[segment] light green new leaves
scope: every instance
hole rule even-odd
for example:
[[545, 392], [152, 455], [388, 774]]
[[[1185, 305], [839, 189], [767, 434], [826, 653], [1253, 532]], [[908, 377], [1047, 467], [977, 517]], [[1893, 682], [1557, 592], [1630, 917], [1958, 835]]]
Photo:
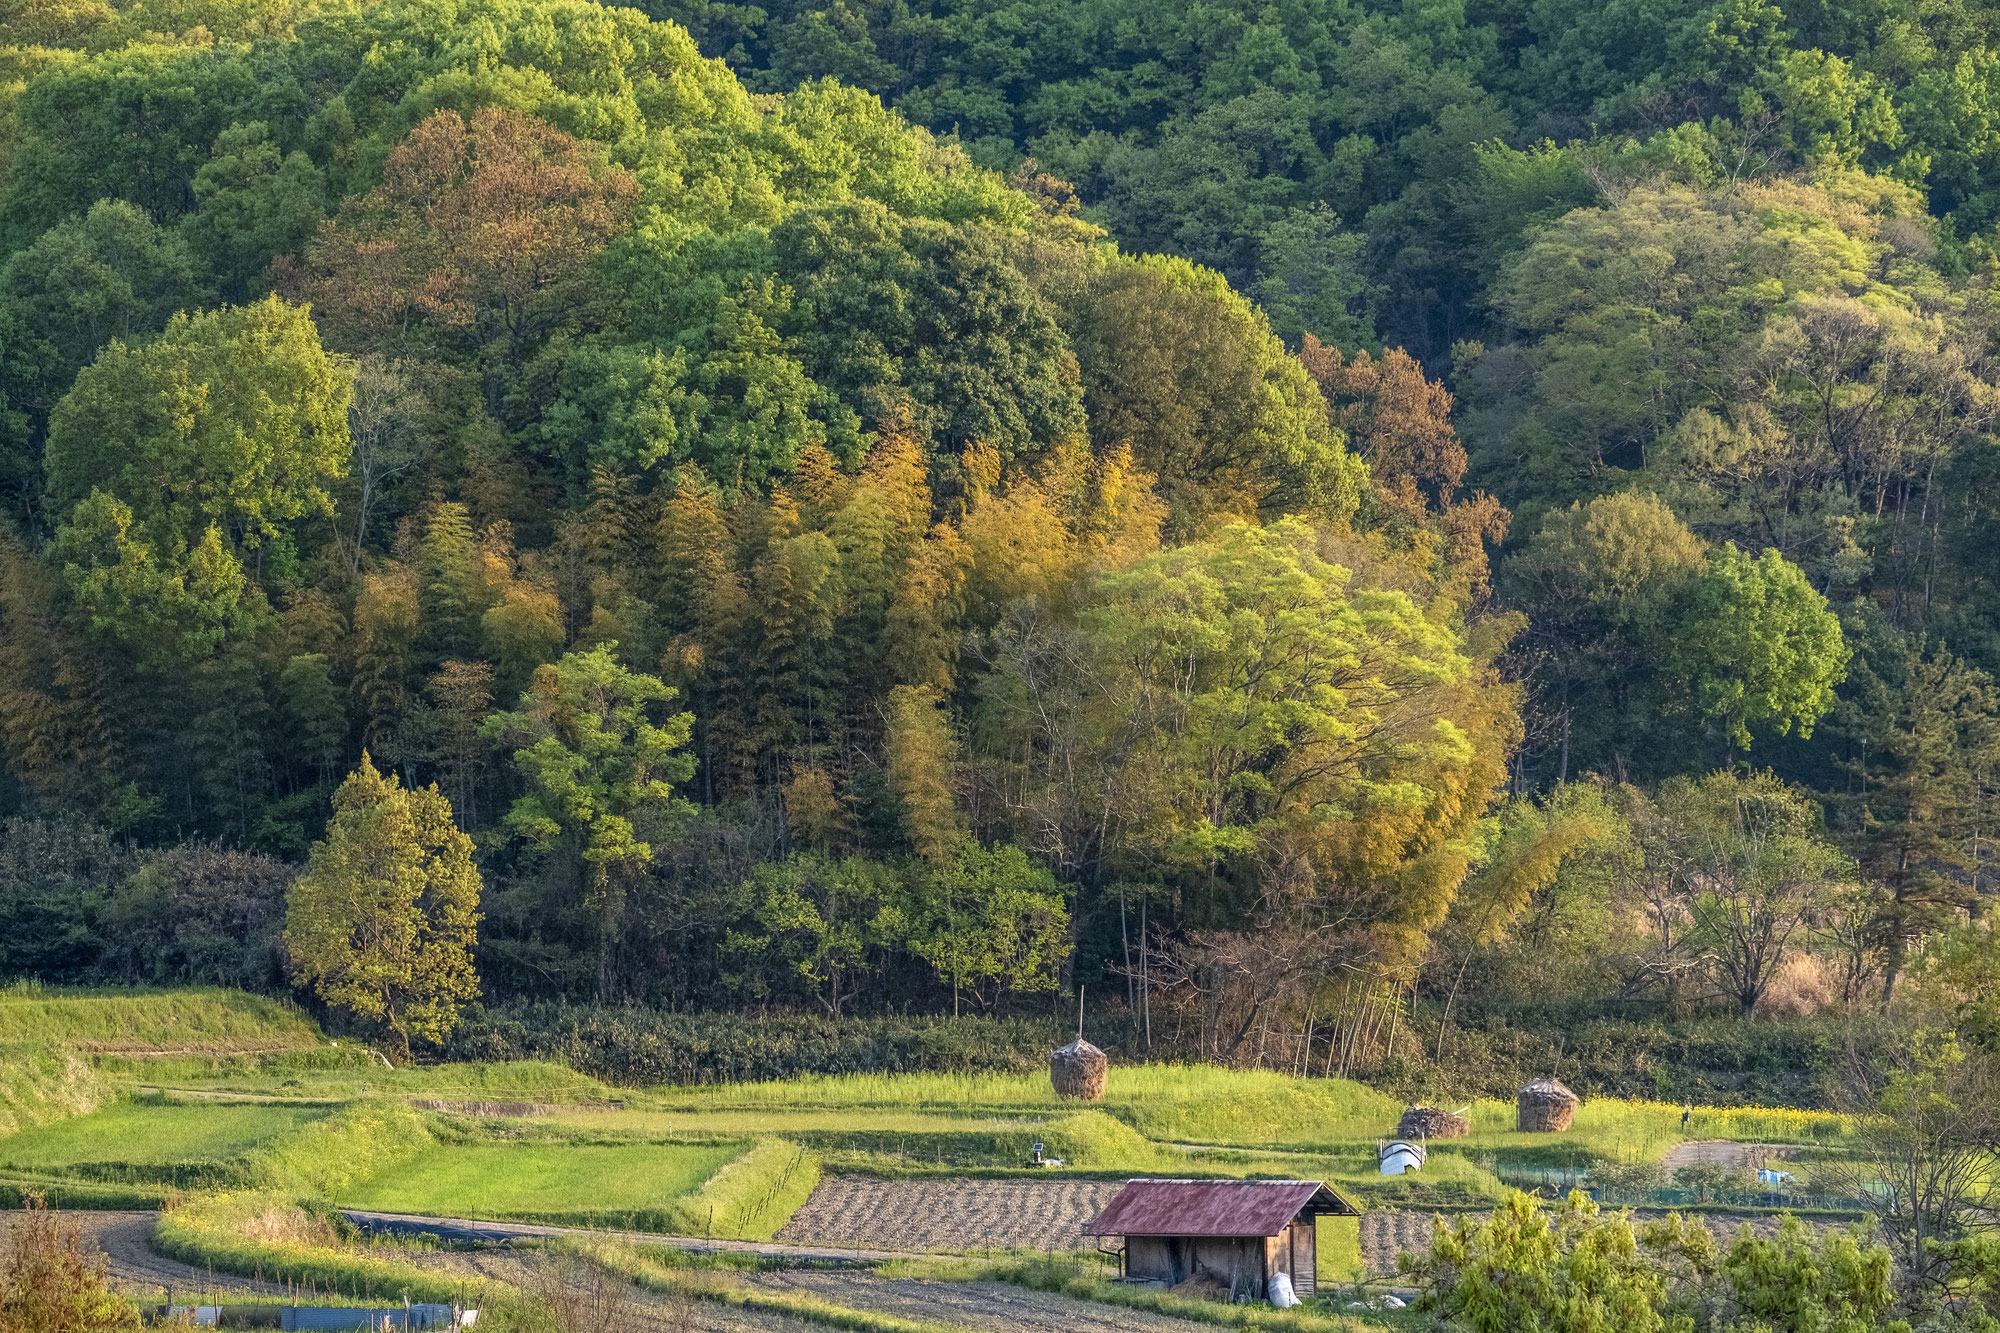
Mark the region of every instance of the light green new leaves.
[[1844, 678], [1849, 655], [1837, 618], [1800, 570], [1770, 548], [1754, 559], [1728, 543], [1711, 553], [1708, 572], [1692, 584], [1686, 609], [1667, 648], [1673, 672], [1681, 678], [1699, 709], [1722, 722], [1735, 745], [1749, 749], [1751, 724], [1770, 724], [1786, 735], [1796, 726], [1801, 736], [1810, 736], [1814, 724], [1834, 705], [1834, 689]]
[[353, 372], [324, 352], [306, 310], [275, 299], [173, 319], [159, 339], [133, 346], [114, 341], [78, 379], [52, 416], [46, 457], [51, 511], [63, 516], [56, 541], [69, 583], [98, 628], [133, 642], [150, 655], [202, 656], [253, 616], [262, 602], [243, 567], [250, 552], [285, 555], [293, 522], [333, 512], [328, 485], [343, 474], [351, 447], [347, 419]]
[[1289, 518], [1265, 528], [1232, 524], [1209, 543], [1164, 552], [1100, 581], [1100, 603], [1087, 614], [1094, 652], [1146, 724], [1147, 817], [1138, 821], [1173, 859], [1194, 864], [1255, 849], [1258, 826], [1282, 817], [1320, 821], [1365, 820], [1368, 812], [1418, 810], [1431, 798], [1420, 772], [1433, 766], [1458, 767], [1470, 758], [1471, 741], [1446, 711], [1412, 705], [1431, 688], [1466, 682], [1472, 667], [1456, 635], [1402, 592], [1353, 587], [1350, 572], [1321, 558], [1313, 529]]
[[568, 837], [603, 893], [614, 874], [643, 866], [653, 855], [652, 837], [686, 804], [674, 795], [673, 784], [692, 777], [694, 758], [682, 752], [691, 732], [692, 714], [678, 713], [659, 726], [650, 719], [650, 705], [673, 701], [677, 692], [653, 676], [627, 670], [614, 658], [615, 643], [607, 643], [539, 668], [517, 711], [493, 715], [481, 733], [514, 748], [514, 762], [530, 789], [514, 803], [505, 821], [512, 832], [545, 851]]

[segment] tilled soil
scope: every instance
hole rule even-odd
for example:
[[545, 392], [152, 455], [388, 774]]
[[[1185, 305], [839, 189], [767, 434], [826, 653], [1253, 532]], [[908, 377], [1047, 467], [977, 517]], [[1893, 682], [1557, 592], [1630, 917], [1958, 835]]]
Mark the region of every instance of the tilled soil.
[[998, 1333], [1123, 1333], [1128, 1330], [1145, 1330], [1149, 1333], [1214, 1333], [1214, 1326], [1146, 1311], [1096, 1304], [997, 1282], [940, 1282], [879, 1277], [864, 1273], [797, 1270], [752, 1274], [748, 1282], [762, 1289], [780, 1292], [808, 1292], [843, 1305], [911, 1318], [930, 1319]]
[[787, 1243], [943, 1251], [1026, 1248], [1067, 1250], [1090, 1246], [1080, 1229], [1098, 1215], [1123, 1186], [1120, 1182], [1079, 1180], [884, 1180], [839, 1175], [826, 1177], [775, 1239]]
[[[155, 1212], [72, 1211], [61, 1213], [64, 1221], [80, 1226], [87, 1241], [105, 1255], [107, 1276], [115, 1290], [138, 1298], [167, 1294], [245, 1293], [280, 1294], [284, 1289], [280, 1285], [222, 1274], [214, 1274], [153, 1252], [151, 1241]], [[25, 1215], [14, 1210], [0, 1215], [0, 1256], [11, 1250], [14, 1225]]]

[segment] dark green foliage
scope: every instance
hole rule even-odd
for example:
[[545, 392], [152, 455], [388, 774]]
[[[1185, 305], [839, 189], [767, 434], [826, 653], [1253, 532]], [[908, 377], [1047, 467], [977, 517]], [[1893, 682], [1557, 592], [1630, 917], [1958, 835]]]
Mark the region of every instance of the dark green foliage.
[[104, 830], [75, 820], [44, 821], [10, 817], [0, 828], [0, 951], [0, 973], [49, 981], [89, 974], [107, 944], [102, 918], [110, 887], [131, 871], [132, 854]]
[[41, 445], [50, 412], [81, 371], [111, 339], [130, 341], [158, 331], [174, 313], [197, 306], [201, 300], [187, 248], [170, 232], [157, 228], [141, 209], [118, 199], [103, 199], [46, 232], [9, 258], [0, 273], [0, 485], [19, 511], [33, 512], [40, 487]]
[[830, 1017], [808, 1013], [751, 1015], [665, 1013], [648, 1007], [607, 1008], [541, 1003], [468, 1011], [446, 1050], [451, 1059], [561, 1058], [582, 1071], [616, 1084], [715, 1083], [866, 1072], [1022, 1072], [1045, 1067], [1048, 1050], [1063, 1040], [1061, 1020], [888, 1017]]
[[269, 991], [283, 975], [280, 943], [285, 891], [297, 868], [273, 857], [202, 843], [191, 843], [146, 854], [138, 868], [112, 892], [104, 910], [107, 944], [102, 969], [105, 974], [153, 984], [212, 984]]
[[797, 294], [785, 325], [794, 335], [807, 369], [872, 426], [905, 407], [921, 433], [949, 454], [977, 441], [999, 450], [1003, 461], [1032, 461], [1043, 448], [1080, 428], [1083, 418], [1073, 363], [1049, 310], [1003, 256], [996, 236], [928, 221], [902, 221], [880, 206], [865, 203], [827, 211], [800, 211], [772, 233], [778, 272]]

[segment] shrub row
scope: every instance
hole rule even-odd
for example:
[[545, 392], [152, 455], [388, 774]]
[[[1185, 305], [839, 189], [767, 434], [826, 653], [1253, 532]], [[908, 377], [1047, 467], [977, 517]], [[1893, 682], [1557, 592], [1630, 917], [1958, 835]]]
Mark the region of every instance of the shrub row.
[[750, 1015], [670, 1013], [638, 1007], [603, 1007], [551, 1002], [469, 1010], [444, 1054], [453, 1060], [557, 1059], [607, 1082], [629, 1086], [656, 1084], [708, 1084], [786, 1079], [804, 1074], [828, 1075], [876, 1072], [1024, 1072], [1045, 1067], [1049, 1051], [1066, 1039], [1062, 1021], [1054, 1019], [962, 1019], [892, 1016], [829, 1019], [818, 1014], [777, 1012]]
[[1895, 1034], [1889, 1023], [1872, 1015], [1828, 1015], [1746, 1023], [1732, 1016], [1673, 1020], [1605, 1019], [1545, 1026], [1525, 1014], [1521, 1023], [1494, 1016], [1482, 1026], [1451, 1031], [1446, 1038], [1446, 1059], [1441, 1067], [1430, 1058], [1396, 1058], [1365, 1078], [1412, 1101], [1432, 1093], [1510, 1098], [1523, 1082], [1555, 1071], [1585, 1098], [1603, 1096], [1713, 1106], [1824, 1107], [1827, 1087], [1852, 1060], [1874, 1063]]

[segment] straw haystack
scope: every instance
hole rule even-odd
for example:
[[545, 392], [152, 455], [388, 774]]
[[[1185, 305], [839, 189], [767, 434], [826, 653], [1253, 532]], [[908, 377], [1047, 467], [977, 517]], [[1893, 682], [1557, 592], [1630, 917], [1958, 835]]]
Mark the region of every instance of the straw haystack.
[[1518, 1094], [1518, 1129], [1523, 1132], [1560, 1132], [1570, 1127], [1581, 1099], [1563, 1083], [1551, 1077], [1532, 1081], [1521, 1088]]
[[1469, 1133], [1469, 1120], [1463, 1116], [1436, 1108], [1412, 1106], [1407, 1109], [1396, 1129], [1397, 1138], [1408, 1140], [1422, 1140], [1466, 1137]]
[[1106, 1089], [1108, 1065], [1108, 1056], [1100, 1049], [1080, 1037], [1074, 1041], [1055, 1050], [1050, 1057], [1050, 1072], [1053, 1088], [1057, 1095], [1095, 1101], [1102, 1098]]

